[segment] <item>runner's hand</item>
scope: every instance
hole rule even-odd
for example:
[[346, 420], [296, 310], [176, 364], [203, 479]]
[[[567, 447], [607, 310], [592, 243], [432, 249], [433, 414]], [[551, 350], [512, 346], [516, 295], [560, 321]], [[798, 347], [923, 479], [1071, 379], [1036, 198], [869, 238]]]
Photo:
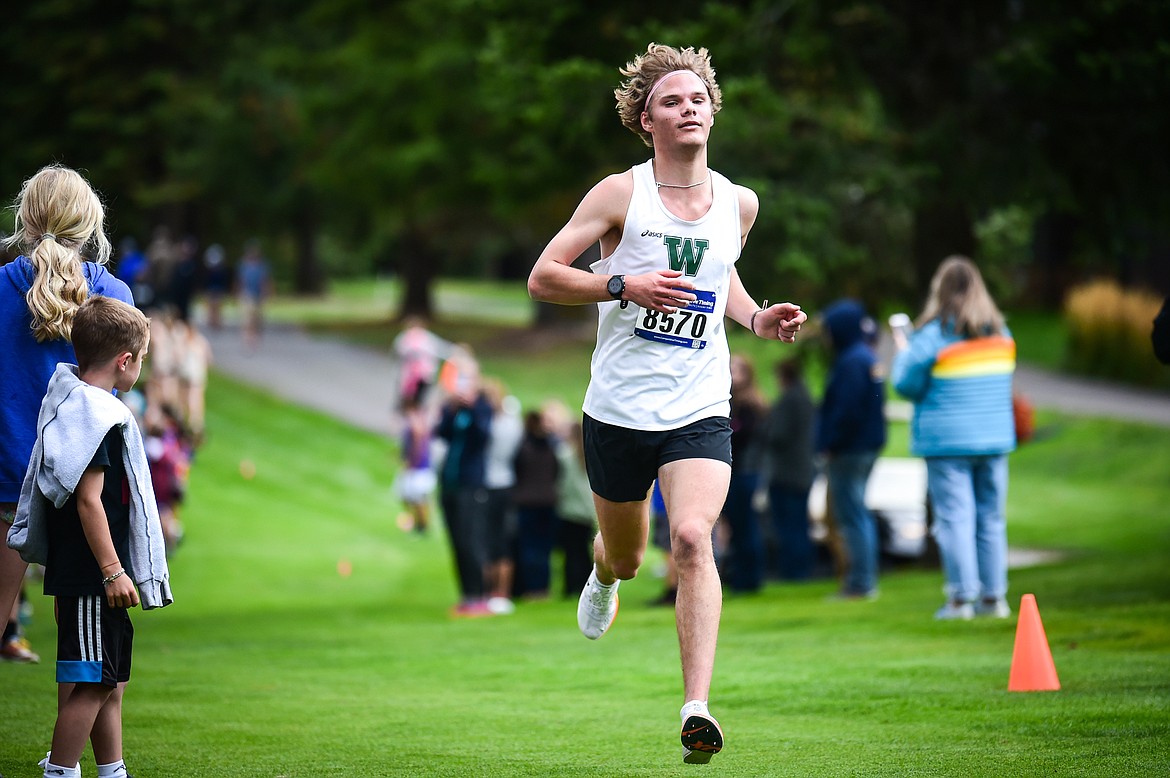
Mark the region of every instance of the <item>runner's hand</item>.
[[626, 291], [622, 298], [630, 301], [643, 308], [665, 313], [673, 313], [685, 307], [698, 297], [688, 291], [694, 288], [693, 282], [683, 279], [681, 271], [669, 270], [662, 270], [644, 274], [626, 277]]

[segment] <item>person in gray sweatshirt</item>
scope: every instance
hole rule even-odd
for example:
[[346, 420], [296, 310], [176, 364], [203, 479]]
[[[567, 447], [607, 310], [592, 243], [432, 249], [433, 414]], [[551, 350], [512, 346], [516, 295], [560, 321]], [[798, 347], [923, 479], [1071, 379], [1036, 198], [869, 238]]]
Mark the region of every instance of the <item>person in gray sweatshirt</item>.
[[74, 318], [72, 341], [79, 365], [59, 364], [48, 386], [37, 421], [37, 438], [22, 487], [16, 518], [6, 540], [25, 560], [45, 565], [44, 592], [55, 597], [58, 615], [57, 682], [62, 686], [50, 753], [42, 763], [45, 776], [81, 776], [78, 762], [87, 742], [91, 742], [99, 776], [126, 776], [122, 753], [121, 716], [124, 689], [130, 675], [134, 631], [127, 610], [140, 604], [146, 609], [162, 607], [173, 602], [162, 534], [140, 431], [131, 411], [112, 392], [130, 390], [138, 379], [149, 342], [149, 320], [133, 306], [111, 298], [93, 296], [82, 303]]

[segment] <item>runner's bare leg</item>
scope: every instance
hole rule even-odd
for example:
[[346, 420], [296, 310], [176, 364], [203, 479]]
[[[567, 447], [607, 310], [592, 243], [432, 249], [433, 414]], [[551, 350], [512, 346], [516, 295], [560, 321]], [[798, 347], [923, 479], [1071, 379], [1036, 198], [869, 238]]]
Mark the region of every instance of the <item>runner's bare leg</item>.
[[730, 480], [730, 466], [715, 459], [688, 459], [669, 463], [660, 469], [660, 483], [671, 528], [672, 555], [676, 564], [679, 582], [675, 609], [684, 684], [684, 702], [692, 700], [708, 700], [713, 672], [722, 603], [722, 591], [711, 542], [712, 530], [724, 504]]

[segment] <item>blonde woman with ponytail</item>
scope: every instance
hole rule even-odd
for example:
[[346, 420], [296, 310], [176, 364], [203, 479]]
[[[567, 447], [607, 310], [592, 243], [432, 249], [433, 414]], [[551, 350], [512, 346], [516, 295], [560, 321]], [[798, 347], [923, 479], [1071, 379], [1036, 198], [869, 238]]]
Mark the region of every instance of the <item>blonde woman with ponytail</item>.
[[[0, 383], [0, 529], [6, 536], [15, 512], [21, 486], [36, 437], [36, 417], [50, 378], [58, 362], [76, 363], [70, 339], [74, 313], [89, 294], [107, 296], [132, 304], [130, 289], [104, 268], [112, 249], [104, 230], [104, 208], [96, 193], [79, 173], [58, 164], [43, 168], [24, 183], [15, 203], [15, 229], [6, 246], [20, 250], [22, 255], [0, 268]], [[27, 565], [5, 542], [0, 545], [0, 615], [10, 616], [0, 649], [5, 659], [28, 662], [38, 660], [20, 636], [15, 618], [16, 602]]]

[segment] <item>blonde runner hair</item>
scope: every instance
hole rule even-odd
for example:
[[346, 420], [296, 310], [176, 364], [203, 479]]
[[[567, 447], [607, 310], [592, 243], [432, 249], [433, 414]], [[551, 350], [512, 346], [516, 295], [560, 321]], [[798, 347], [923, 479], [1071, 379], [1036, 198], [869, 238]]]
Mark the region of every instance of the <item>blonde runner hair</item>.
[[89, 293], [82, 267], [81, 249], [92, 242], [94, 249], [94, 261], [104, 265], [111, 255], [111, 245], [104, 231], [104, 209], [98, 196], [84, 178], [74, 170], [58, 165], [44, 167], [24, 183], [14, 206], [16, 213], [14, 234], [4, 242], [8, 245], [19, 247], [32, 264], [35, 276], [25, 300], [32, 317], [32, 331], [38, 342], [70, 338], [74, 313]]
[[625, 79], [615, 91], [616, 107], [623, 125], [642, 138], [646, 146], [653, 147], [652, 136], [641, 127], [641, 115], [647, 108], [648, 100], [663, 77], [678, 71], [690, 71], [699, 77], [706, 86], [711, 102], [712, 115], [721, 110], [722, 98], [721, 91], [716, 81], [708, 50], [704, 47], [696, 50], [692, 47], [678, 49], [662, 44], [650, 43], [645, 53], [637, 56], [619, 71]]

